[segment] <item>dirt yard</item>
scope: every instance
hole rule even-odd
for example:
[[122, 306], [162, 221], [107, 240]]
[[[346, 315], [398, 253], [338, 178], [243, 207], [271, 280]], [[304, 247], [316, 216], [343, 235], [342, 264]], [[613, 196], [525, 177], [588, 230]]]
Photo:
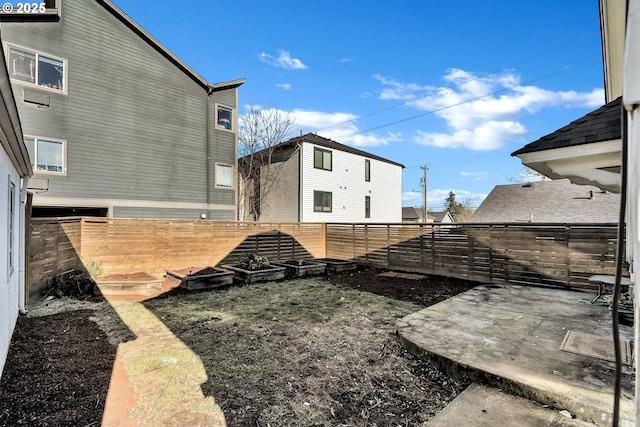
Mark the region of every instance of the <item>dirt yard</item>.
[[[416, 426], [433, 417], [467, 385], [456, 382], [425, 362], [416, 360], [396, 342], [394, 325], [398, 318], [474, 287], [476, 283], [437, 277], [416, 278], [373, 269], [359, 269], [353, 272], [336, 273], [321, 277], [196, 292], [177, 289], [143, 304], [201, 358], [207, 371], [208, 382], [203, 385], [203, 392], [214, 397], [223, 410], [228, 426]], [[108, 303], [96, 298], [86, 302], [40, 304], [19, 318], [0, 384], [0, 425], [58, 426], [63, 425], [100, 426], [117, 344], [132, 338]]]

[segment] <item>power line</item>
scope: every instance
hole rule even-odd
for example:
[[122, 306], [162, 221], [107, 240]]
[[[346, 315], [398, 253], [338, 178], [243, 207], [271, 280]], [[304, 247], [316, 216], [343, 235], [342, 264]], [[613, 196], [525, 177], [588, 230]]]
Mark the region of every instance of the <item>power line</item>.
[[[474, 77], [458, 84], [445, 87], [448, 89], [452, 89], [477, 80], [485, 76], [500, 72], [505, 69], [511, 68], [516, 66], [539, 58], [560, 50], [584, 43], [581, 38], [581, 40], [554, 48], [513, 63], [494, 70]], [[430, 95], [425, 95], [425, 96], [414, 99], [379, 110], [358, 116], [354, 118], [322, 128], [316, 130], [315, 132], [319, 132], [339, 126], [354, 122], [363, 118], [368, 117], [411, 104], [428, 97]], [[341, 138], [349, 137], [350, 135]], [[357, 135], [358, 133], [353, 134]]]
[[[504, 88], [474, 97], [449, 105], [432, 110], [427, 111], [413, 116], [377, 126], [364, 130], [333, 138], [332, 139], [337, 140], [344, 139], [394, 125], [432, 114], [461, 105], [493, 95], [507, 91], [507, 88]], [[596, 61], [585, 61], [585, 62], [569, 67], [564, 67], [560, 70], [523, 82], [522, 84], [527, 84], [548, 78], [552, 76], [566, 72], [569, 70], [595, 62]]]

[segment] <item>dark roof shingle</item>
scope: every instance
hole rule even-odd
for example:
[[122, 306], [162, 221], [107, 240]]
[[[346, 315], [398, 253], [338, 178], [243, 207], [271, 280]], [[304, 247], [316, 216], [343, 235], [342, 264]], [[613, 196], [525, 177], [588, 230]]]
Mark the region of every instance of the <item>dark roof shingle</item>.
[[603, 191], [593, 186], [572, 184], [569, 180], [542, 181], [524, 184], [499, 185], [494, 188], [474, 213], [468, 222], [473, 223], [538, 222], [547, 223], [618, 223], [620, 200], [620, 195]]
[[528, 144], [522, 148], [512, 153], [511, 156], [541, 151], [579, 145], [613, 140], [621, 138], [621, 96], [615, 100], [557, 130], [556, 131]]
[[377, 160], [395, 165], [404, 168], [404, 165], [384, 158], [337, 142], [327, 138], [322, 137], [312, 133], [307, 133], [307, 134], [297, 137], [292, 138], [284, 142], [275, 147], [298, 143], [307, 142], [328, 148], [342, 151], [362, 156], [363, 157]]

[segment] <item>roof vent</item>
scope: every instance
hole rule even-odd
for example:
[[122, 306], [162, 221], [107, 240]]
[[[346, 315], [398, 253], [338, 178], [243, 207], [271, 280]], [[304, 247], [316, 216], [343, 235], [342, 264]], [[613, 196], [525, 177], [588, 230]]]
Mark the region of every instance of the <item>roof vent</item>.
[[532, 187], [532, 182], [529, 182], [525, 183], [521, 186], [527, 188], [529, 187]]

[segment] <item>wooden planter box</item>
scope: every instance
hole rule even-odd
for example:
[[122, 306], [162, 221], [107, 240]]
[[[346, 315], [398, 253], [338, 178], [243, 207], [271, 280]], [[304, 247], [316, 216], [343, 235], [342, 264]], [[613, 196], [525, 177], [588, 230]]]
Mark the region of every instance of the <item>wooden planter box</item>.
[[175, 270], [166, 270], [166, 278], [175, 282], [179, 282], [181, 287], [191, 290], [209, 289], [232, 284], [234, 272], [215, 267], [194, 267]]
[[312, 260], [297, 260], [294, 259], [290, 260], [283, 260], [273, 261], [271, 265], [278, 265], [286, 268], [286, 274], [287, 278], [304, 277], [323, 274], [325, 272], [326, 264]]
[[315, 261], [326, 264], [326, 271], [339, 272], [344, 271], [353, 270], [357, 268], [357, 264], [353, 261], [349, 261], [336, 259], [326, 258], [318, 258], [320, 259], [315, 259]]
[[227, 265], [227, 264], [220, 266], [224, 269], [232, 271], [236, 274], [235, 275], [246, 283], [250, 283], [272, 281], [284, 279], [286, 272], [286, 268], [281, 266], [271, 265], [265, 266], [255, 270], [249, 270], [245, 263], [240, 263]]
[[127, 295], [148, 296], [162, 293], [162, 280], [143, 272], [137, 272], [133, 273], [95, 277], [96, 286], [102, 295]]

